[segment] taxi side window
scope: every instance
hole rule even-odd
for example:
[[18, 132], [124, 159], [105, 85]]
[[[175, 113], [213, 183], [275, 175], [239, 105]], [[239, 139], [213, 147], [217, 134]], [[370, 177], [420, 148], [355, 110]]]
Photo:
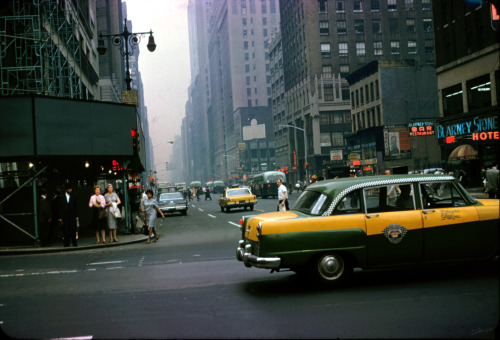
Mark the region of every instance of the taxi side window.
[[424, 208], [439, 208], [454, 207], [467, 206], [466, 202], [455, 186], [450, 182], [434, 182], [430, 183], [425, 183], [421, 184], [422, 200], [422, 204]]
[[360, 193], [360, 190], [356, 190], [343, 197], [333, 212], [333, 215], [350, 214], [354, 214], [361, 213], [361, 206], [359, 197]]
[[364, 190], [367, 210], [367, 213], [374, 213], [398, 211], [415, 210], [415, 203], [414, 196], [411, 184], [401, 184], [399, 185], [393, 185], [383, 186], [366, 189]]

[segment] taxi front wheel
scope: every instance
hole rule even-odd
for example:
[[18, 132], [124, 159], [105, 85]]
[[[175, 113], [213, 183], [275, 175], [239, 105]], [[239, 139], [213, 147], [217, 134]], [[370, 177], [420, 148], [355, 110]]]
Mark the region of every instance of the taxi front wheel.
[[338, 253], [325, 253], [316, 257], [312, 262], [310, 269], [312, 270], [312, 274], [317, 278], [320, 283], [332, 286], [338, 285], [342, 283], [349, 277], [352, 272], [352, 267], [347, 259]]

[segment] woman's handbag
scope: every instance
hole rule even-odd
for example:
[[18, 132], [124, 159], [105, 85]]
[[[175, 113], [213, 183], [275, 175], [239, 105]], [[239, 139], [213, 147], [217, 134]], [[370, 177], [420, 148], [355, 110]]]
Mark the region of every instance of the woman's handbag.
[[103, 208], [105, 209], [101, 208], [99, 211], [99, 219], [103, 219], [108, 217], [108, 213], [107, 209]]
[[123, 217], [121, 215], [120, 209], [116, 208], [114, 211], [114, 216], [115, 218], [119, 218]]

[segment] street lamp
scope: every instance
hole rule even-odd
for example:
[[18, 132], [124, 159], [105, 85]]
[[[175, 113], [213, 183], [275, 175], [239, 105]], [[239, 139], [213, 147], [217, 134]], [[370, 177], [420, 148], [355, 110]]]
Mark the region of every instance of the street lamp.
[[306, 132], [305, 128], [300, 128], [293, 125], [279, 125], [279, 127], [290, 127], [299, 130], [303, 131], [304, 137], [304, 156], [305, 164], [304, 162], [305, 168], [306, 180], [307, 184], [309, 180], [308, 174], [307, 163], [308, 165], [307, 158], [307, 149], [306, 136]]
[[[129, 66], [129, 57], [133, 54], [135, 47], [140, 43], [141, 39], [145, 37], [146, 34], [149, 34], [149, 38], [147, 46], [148, 50], [151, 52], [155, 51], [156, 45], [154, 39], [152, 30], [149, 32], [145, 32], [133, 33], [128, 31], [127, 24], [127, 19], [124, 20], [124, 29], [122, 33], [116, 34], [104, 34], [100, 33], [99, 37], [97, 50], [100, 55], [104, 55], [106, 53], [106, 49], [103, 38], [106, 37], [112, 37], [112, 44], [119, 47], [125, 44], [125, 51], [120, 53], [126, 57], [126, 74], [125, 81], [127, 85], [127, 90], [131, 90], [131, 80]], [[131, 49], [129, 52], [129, 44]]]
[[166, 142], [162, 142], [153, 146], [153, 148], [166, 143], [173, 144], [174, 144], [174, 141], [164, 141]]

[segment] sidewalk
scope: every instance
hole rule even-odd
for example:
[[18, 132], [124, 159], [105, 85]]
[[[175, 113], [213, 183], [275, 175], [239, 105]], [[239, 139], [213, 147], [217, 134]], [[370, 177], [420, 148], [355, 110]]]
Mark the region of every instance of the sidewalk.
[[[102, 241], [97, 245], [95, 236], [87, 236], [81, 237], [77, 240], [78, 246], [76, 247], [71, 245], [68, 247], [64, 247], [62, 241], [56, 242], [50, 246], [46, 247], [36, 246], [16, 246], [0, 247], [0, 256], [7, 255], [24, 255], [72, 251], [85, 250], [96, 248], [111, 247], [122, 246], [147, 241], [147, 236], [140, 234], [118, 234], [117, 238], [119, 242], [108, 243], [104, 244]], [[107, 242], [109, 239], [109, 235], [107, 235]]]

